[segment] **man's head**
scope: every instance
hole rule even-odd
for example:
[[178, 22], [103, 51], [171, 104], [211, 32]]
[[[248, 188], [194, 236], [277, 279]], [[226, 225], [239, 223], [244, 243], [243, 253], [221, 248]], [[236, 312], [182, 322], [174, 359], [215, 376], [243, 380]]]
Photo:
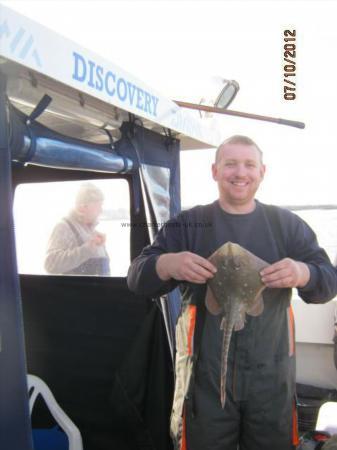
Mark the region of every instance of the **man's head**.
[[216, 155], [215, 162], [212, 166], [212, 172], [213, 178], [218, 184], [220, 204], [227, 212], [247, 213], [252, 211], [255, 207], [254, 196], [264, 176], [265, 171], [265, 167], [262, 160], [262, 153], [258, 146], [249, 137], [237, 135], [231, 137], [223, 142], [217, 150]]
[[78, 192], [76, 196], [75, 204], [75, 208], [77, 212], [81, 217], [84, 223], [89, 224], [95, 224], [98, 218], [102, 211], [102, 206], [104, 198], [102, 191], [93, 184], [89, 182], [86, 182], [81, 185]]

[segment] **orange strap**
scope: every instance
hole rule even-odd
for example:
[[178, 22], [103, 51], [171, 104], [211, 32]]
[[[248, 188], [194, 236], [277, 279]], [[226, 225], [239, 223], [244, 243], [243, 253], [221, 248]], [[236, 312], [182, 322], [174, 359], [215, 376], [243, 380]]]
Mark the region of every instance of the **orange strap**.
[[193, 353], [193, 337], [195, 328], [196, 318], [196, 305], [189, 305], [189, 310], [188, 312], [189, 316], [188, 335], [187, 349], [188, 355], [192, 355]]
[[[189, 305], [188, 314], [188, 326], [187, 345], [187, 349], [188, 355], [192, 355], [193, 353], [193, 339], [195, 327], [196, 319], [196, 305]], [[187, 449], [186, 440], [186, 417], [185, 406], [184, 408], [182, 420], [182, 434], [181, 445], [180, 450], [185, 450]]]
[[292, 442], [295, 447], [297, 447], [298, 446], [300, 441], [299, 442], [298, 423], [298, 419], [296, 406], [295, 399], [293, 403], [292, 426]]

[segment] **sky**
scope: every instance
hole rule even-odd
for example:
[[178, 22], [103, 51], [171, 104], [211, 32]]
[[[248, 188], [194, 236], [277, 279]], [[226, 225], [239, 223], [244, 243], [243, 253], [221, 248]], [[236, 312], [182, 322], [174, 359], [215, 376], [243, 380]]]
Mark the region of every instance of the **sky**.
[[[337, 204], [335, 183], [336, 177], [336, 141], [334, 131], [336, 127], [335, 106], [337, 102], [337, 29], [336, 25], [337, 1], [259, 1], [113, 1], [1, 1], [1, 2], [119, 65], [169, 98], [197, 102], [204, 98], [210, 102], [216, 95], [220, 78], [235, 79], [240, 83], [240, 91], [229, 109], [302, 121], [307, 125], [304, 130], [252, 120], [223, 116], [203, 119], [207, 121], [216, 121], [226, 137], [236, 134], [249, 135], [262, 148], [267, 169], [266, 176], [258, 195], [261, 201], [283, 205], [304, 204]], [[190, 205], [210, 202], [217, 197], [216, 186], [211, 177], [211, 165], [215, 150], [210, 149], [182, 153], [181, 162], [183, 204]], [[296, 61], [296, 100], [284, 99], [284, 46], [284, 30], [296, 30], [296, 56], [291, 58]]]

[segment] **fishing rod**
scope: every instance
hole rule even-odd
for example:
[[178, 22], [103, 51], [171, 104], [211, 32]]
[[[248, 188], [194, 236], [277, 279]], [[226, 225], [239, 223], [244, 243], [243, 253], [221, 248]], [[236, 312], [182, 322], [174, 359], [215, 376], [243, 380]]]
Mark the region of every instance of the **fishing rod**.
[[306, 125], [302, 122], [273, 117], [254, 114], [230, 110], [221, 108], [214, 106], [210, 106], [192, 103], [181, 101], [177, 101], [173, 101], [180, 107], [203, 111], [216, 113], [235, 116], [240, 117], [247, 118], [264, 121], [290, 126], [302, 129], [304, 129]]

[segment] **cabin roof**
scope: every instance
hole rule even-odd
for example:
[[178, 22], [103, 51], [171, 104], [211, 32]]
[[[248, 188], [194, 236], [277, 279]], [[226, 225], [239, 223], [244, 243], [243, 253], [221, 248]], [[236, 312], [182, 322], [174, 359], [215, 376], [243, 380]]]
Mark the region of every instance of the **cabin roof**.
[[0, 70], [8, 75], [8, 97], [23, 112], [30, 113], [45, 93], [53, 100], [38, 120], [46, 126], [63, 134], [98, 143], [107, 142], [107, 129], [114, 138], [119, 138], [119, 128], [122, 122], [128, 119], [130, 113], [141, 121], [144, 127], [163, 134], [171, 130], [172, 134], [180, 140], [182, 149], [189, 149], [215, 147], [221, 143], [221, 135], [219, 129], [200, 119], [167, 98], [154, 89], [113, 63], [34, 21], [0, 4]]

